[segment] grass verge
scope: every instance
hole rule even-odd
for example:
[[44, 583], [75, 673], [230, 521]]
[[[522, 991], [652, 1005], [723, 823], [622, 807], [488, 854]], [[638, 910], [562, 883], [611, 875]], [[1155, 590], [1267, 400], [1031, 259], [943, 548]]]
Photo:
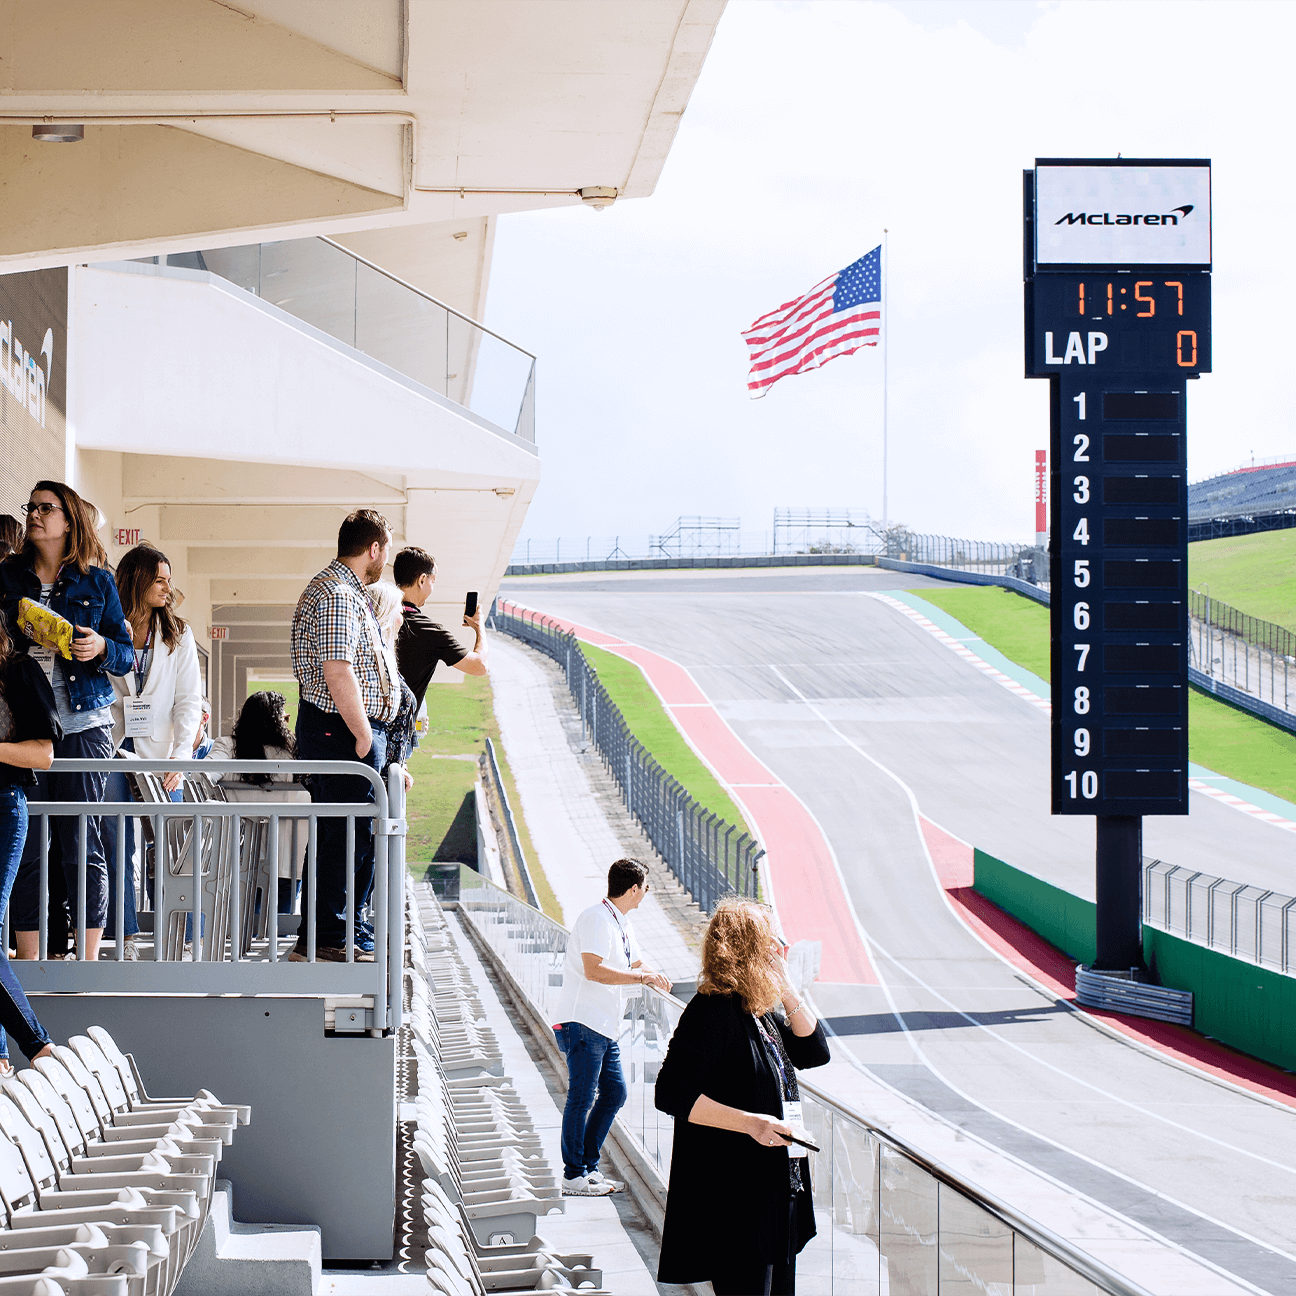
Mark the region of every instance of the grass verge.
[[1256, 617], [1296, 630], [1296, 530], [1283, 530], [1197, 542], [1189, 546], [1189, 582], [1194, 589], [1201, 589], [1208, 585], [1211, 596]]
[[[485, 738], [491, 738], [542, 911], [561, 923], [563, 912], [548, 882], [529, 833], [515, 781], [504, 750], [494, 710], [489, 677], [466, 676], [461, 684], [430, 686], [428, 696], [429, 731], [408, 764], [415, 781], [407, 802], [411, 833], [407, 841], [407, 862], [430, 862], [440, 843], [446, 841], [446, 856], [463, 832], [463, 796], [470, 793], [476, 776], [475, 762], [485, 750]], [[443, 758], [465, 755], [472, 757], [472, 761]]]
[[668, 773], [687, 790], [697, 803], [733, 824], [751, 832], [738, 807], [720, 783], [689, 745], [638, 666], [583, 641], [581, 648], [634, 735]]
[[[1189, 743], [1191, 759], [1210, 770], [1296, 802], [1296, 737], [1196, 689], [1189, 690]], [[918, 589], [909, 592], [943, 609], [1010, 659], [1049, 680], [1049, 609], [1013, 592], [996, 587], [969, 587], [949, 589]]]

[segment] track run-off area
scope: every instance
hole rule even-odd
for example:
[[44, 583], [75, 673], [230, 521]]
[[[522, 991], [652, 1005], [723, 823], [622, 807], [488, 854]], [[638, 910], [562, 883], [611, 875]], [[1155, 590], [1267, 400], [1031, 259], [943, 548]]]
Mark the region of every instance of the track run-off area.
[[[1184, 1030], [1078, 1011], [1073, 1004], [1073, 970], [1063, 958], [972, 892], [972, 846], [1085, 897], [1093, 896], [1093, 822], [1049, 815], [1048, 700], [906, 604], [904, 593], [943, 583], [872, 568], [811, 569], [565, 574], [508, 580], [500, 598], [565, 623], [585, 639], [638, 663], [692, 744], [739, 801], [768, 853], [773, 899], [788, 938], [822, 940], [824, 960], [811, 996], [835, 1036], [834, 1050], [929, 1112], [1204, 1261], [1245, 1288], [1296, 1294], [1296, 1081]], [[1187, 817], [1146, 820], [1145, 854], [1290, 893], [1292, 836], [1281, 817], [1231, 805], [1203, 783]]]

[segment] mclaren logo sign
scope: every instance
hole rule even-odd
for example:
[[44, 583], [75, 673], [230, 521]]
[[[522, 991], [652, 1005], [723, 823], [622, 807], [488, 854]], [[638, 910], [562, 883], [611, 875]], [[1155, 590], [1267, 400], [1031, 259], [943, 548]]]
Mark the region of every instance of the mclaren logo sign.
[[1036, 168], [1036, 263], [1041, 269], [1048, 265], [1197, 265], [1207, 268], [1211, 260], [1210, 219], [1210, 174], [1208, 165], [1051, 165], [1041, 162]]

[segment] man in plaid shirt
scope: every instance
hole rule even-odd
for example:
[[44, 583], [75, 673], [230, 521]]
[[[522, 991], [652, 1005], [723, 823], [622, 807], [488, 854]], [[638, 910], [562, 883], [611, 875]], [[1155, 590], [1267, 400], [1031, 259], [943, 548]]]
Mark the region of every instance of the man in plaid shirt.
[[[338, 557], [312, 579], [299, 600], [291, 628], [292, 662], [300, 693], [296, 734], [298, 760], [358, 760], [381, 772], [386, 762], [387, 722], [394, 718], [400, 702], [400, 678], [383, 654], [381, 637], [365, 588], [380, 578], [389, 556], [393, 537], [387, 520], [371, 508], [350, 513], [339, 528]], [[318, 821], [317, 850], [316, 959], [322, 961], [346, 961], [346, 819], [322, 818]], [[338, 775], [311, 775], [308, 782], [313, 803], [355, 803], [374, 800], [373, 786], [364, 778]], [[354, 822], [355, 906], [371, 891], [374, 875], [373, 820], [358, 817]], [[312, 902], [307, 879], [303, 890], [301, 930], [289, 961], [307, 961], [306, 915]], [[355, 961], [373, 961], [373, 935], [357, 922]]]

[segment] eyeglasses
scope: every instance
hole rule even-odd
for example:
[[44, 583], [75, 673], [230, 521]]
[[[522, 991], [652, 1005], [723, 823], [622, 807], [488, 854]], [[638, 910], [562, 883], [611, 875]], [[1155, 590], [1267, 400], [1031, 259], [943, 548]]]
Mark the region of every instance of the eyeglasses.
[[47, 502], [29, 503], [22, 505], [22, 511], [27, 515], [36, 514], [43, 518], [55, 511], [64, 511], [60, 505]]

